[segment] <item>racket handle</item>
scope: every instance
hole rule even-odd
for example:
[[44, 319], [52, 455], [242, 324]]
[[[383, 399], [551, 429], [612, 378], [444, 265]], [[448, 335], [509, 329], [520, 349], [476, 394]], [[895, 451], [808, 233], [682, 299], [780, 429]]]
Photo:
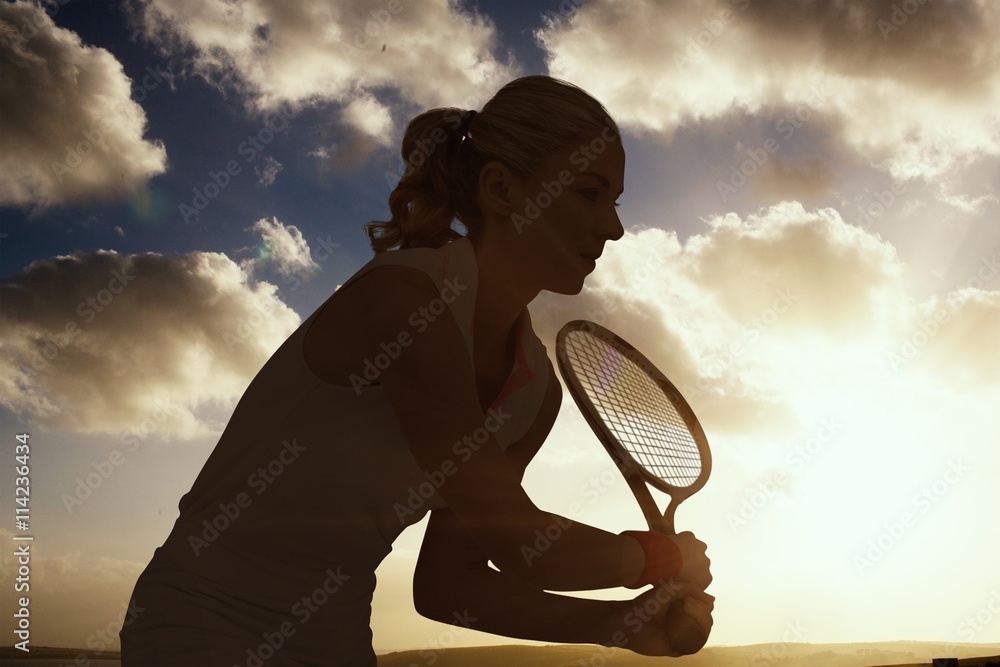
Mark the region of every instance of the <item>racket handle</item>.
[[674, 650], [683, 655], [695, 654], [706, 644], [708, 638], [703, 628], [689, 615], [684, 610], [684, 600], [674, 600], [668, 609], [666, 619], [667, 627], [670, 628], [670, 643]]

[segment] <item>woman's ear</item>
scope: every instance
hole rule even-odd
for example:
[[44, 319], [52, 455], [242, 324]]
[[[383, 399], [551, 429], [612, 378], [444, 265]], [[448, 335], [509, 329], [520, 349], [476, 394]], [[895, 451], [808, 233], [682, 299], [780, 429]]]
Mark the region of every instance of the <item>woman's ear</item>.
[[518, 200], [517, 196], [523, 186], [521, 182], [505, 164], [495, 161], [486, 164], [481, 170], [479, 175], [477, 192], [480, 208], [483, 213], [484, 218], [497, 217], [508, 217], [513, 213], [515, 204]]

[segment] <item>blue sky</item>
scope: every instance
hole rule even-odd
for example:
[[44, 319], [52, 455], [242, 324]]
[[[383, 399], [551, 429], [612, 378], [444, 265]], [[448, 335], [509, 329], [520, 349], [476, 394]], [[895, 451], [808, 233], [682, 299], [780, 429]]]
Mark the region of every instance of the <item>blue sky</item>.
[[[628, 233], [607, 251], [579, 297], [542, 294], [531, 307], [536, 330], [548, 349], [563, 322], [580, 317], [601, 320], [645, 352], [679, 385], [704, 423], [715, 457], [712, 480], [678, 510], [678, 522], [710, 544], [718, 602], [713, 643], [779, 642], [788, 622], [811, 628], [803, 642], [934, 639], [1000, 643], [1000, 621], [988, 605], [1000, 579], [990, 554], [1000, 550], [992, 512], [1000, 501], [995, 483], [1000, 379], [1000, 13], [992, 3], [778, 2], [774, 0], [527, 2], [344, 2], [247, 0], [68, 2], [3, 2], [0, 124], [0, 410], [7, 458], [16, 432], [32, 433], [35, 531], [39, 573], [37, 644], [81, 646], [119, 619], [135, 578], [170, 530], [180, 496], [189, 489], [243, 391], [276, 347], [372, 254], [361, 225], [386, 216], [403, 131], [411, 117], [433, 107], [480, 108], [503, 83], [526, 74], [548, 74], [576, 83], [603, 102], [622, 129], [627, 161], [620, 215]], [[525, 487], [543, 509], [564, 513], [597, 479], [601, 492], [578, 519], [614, 531], [643, 526], [630, 495], [567, 397], [555, 429], [525, 476]], [[429, 646], [444, 628], [415, 614], [407, 592], [423, 523], [404, 532], [380, 570], [372, 625], [379, 650]], [[125, 461], [88, 494], [78, 484], [117, 451]], [[345, 54], [343, 41], [379, 18], [376, 38], [357, 53]], [[455, 641], [473, 644], [514, 641], [469, 631]], [[949, 586], [913, 587], [946, 572]], [[6, 554], [14, 531], [4, 524], [0, 536]], [[901, 538], [892, 532], [910, 514]]]

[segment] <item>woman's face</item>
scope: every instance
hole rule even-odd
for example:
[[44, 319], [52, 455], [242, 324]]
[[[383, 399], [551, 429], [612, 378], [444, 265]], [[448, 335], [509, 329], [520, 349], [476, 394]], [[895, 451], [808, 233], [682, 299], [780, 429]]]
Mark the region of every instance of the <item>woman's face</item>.
[[581, 291], [585, 277], [592, 271], [608, 240], [616, 240], [625, 234], [616, 210], [616, 201], [623, 190], [625, 155], [618, 137], [606, 130], [603, 134], [546, 160], [533, 178], [521, 179], [507, 175], [506, 218], [497, 220], [491, 231], [498, 229], [526, 275], [519, 275], [539, 288], [562, 294], [576, 294]]

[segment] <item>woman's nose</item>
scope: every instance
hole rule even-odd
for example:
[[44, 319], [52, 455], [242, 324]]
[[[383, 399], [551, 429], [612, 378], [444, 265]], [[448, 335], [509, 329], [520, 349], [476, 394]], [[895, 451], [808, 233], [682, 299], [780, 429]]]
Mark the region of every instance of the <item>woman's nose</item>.
[[615, 241], [621, 238], [624, 234], [624, 230], [619, 217], [615, 210], [610, 217], [605, 218], [597, 231], [604, 238]]

